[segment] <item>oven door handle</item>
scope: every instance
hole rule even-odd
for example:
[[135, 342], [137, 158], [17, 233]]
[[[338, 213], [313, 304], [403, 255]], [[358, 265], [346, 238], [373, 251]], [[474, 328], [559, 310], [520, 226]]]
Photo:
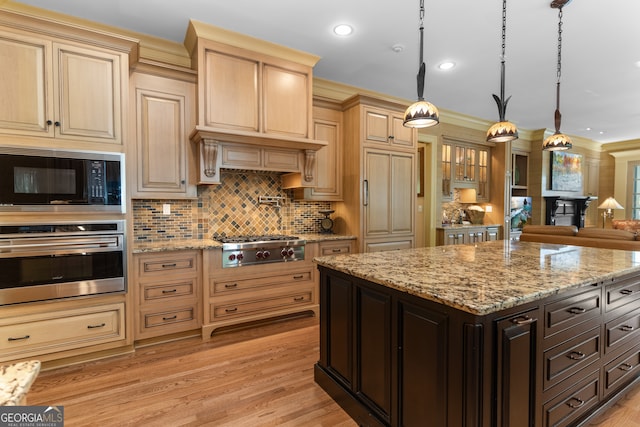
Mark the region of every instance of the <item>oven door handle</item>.
[[111, 238], [87, 239], [79, 241], [62, 241], [35, 243], [27, 243], [15, 242], [11, 244], [4, 244], [0, 243], [0, 252], [5, 252], [18, 253], [33, 249], [42, 250], [58, 250], [81, 249], [119, 248], [122, 246], [118, 238]]

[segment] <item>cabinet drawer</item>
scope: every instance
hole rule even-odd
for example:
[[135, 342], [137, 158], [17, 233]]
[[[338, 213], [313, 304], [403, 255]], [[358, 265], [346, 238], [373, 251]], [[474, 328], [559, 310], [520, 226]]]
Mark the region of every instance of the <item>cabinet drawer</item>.
[[125, 339], [124, 318], [124, 303], [69, 310], [14, 319], [5, 319], [0, 327], [0, 350], [3, 358], [9, 359], [18, 357], [22, 358], [40, 354], [73, 349], [83, 347]]
[[238, 317], [264, 312], [288, 308], [293, 306], [310, 304], [315, 300], [313, 287], [307, 287], [294, 292], [288, 289], [289, 293], [260, 298], [258, 297], [250, 299], [219, 303], [215, 302], [210, 305], [210, 315], [212, 319], [220, 320], [225, 318]]
[[348, 242], [324, 243], [320, 244], [320, 256], [324, 256], [342, 254], [347, 254], [352, 252], [352, 245], [350, 241]]
[[559, 427], [570, 426], [579, 417], [585, 413], [591, 408], [598, 403], [598, 399], [600, 384], [599, 370], [596, 370], [588, 374], [585, 378], [570, 389], [560, 394], [550, 401], [543, 405], [543, 425], [546, 427]]
[[181, 297], [196, 297], [197, 278], [192, 279], [177, 280], [169, 283], [159, 284], [143, 284], [143, 299], [142, 303], [146, 302], [150, 302]]
[[624, 348], [627, 344], [632, 345], [637, 339], [640, 328], [640, 309], [606, 323], [605, 327], [606, 333], [606, 341], [605, 354], [609, 354], [610, 352]]
[[626, 381], [635, 378], [640, 372], [640, 347], [635, 347], [632, 351], [627, 353], [604, 366], [604, 395], [606, 396], [617, 389], [625, 385]]
[[210, 291], [212, 295], [221, 294], [225, 294], [268, 286], [287, 284], [292, 283], [292, 284], [308, 282], [312, 280], [313, 275], [311, 269], [306, 269], [300, 271], [271, 275], [264, 277], [241, 278], [236, 280], [232, 278], [226, 279], [211, 279], [211, 289]]
[[544, 334], [545, 338], [566, 330], [601, 315], [601, 293], [600, 289], [594, 289], [586, 292], [545, 305], [545, 329]]
[[152, 313], [144, 314], [144, 322], [145, 328], [148, 328], [166, 325], [184, 322], [188, 322], [196, 320], [196, 307], [187, 307], [158, 313]]
[[627, 279], [613, 285], [607, 286], [605, 292], [606, 303], [605, 310], [607, 312], [634, 302], [640, 300], [640, 278], [636, 276]]
[[167, 273], [183, 273], [187, 274], [190, 273], [197, 274], [197, 254], [194, 252], [176, 252], [160, 256], [156, 255], [138, 256], [138, 276], [141, 278], [148, 276], [152, 276], [156, 277]]
[[600, 349], [600, 327], [591, 330], [567, 342], [563, 343], [544, 352], [544, 389], [546, 390], [555, 385], [595, 361], [599, 359]]

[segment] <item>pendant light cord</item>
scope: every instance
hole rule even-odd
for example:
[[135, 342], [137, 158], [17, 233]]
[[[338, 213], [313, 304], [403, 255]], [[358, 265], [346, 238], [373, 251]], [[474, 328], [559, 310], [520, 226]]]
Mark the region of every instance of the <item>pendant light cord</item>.
[[504, 102], [505, 94], [504, 96], [505, 88], [505, 68], [506, 46], [506, 0], [503, 0], [502, 21], [501, 53], [501, 76], [500, 95], [501, 105], [498, 106], [499, 110], [499, 118], [500, 122], [505, 121], [506, 110], [506, 106]]
[[560, 122], [561, 118], [560, 111], [560, 90], [561, 78], [562, 38], [562, 27], [563, 23], [562, 20], [563, 16], [562, 7], [560, 7], [558, 13], [558, 42], [557, 65], [557, 76], [556, 105], [555, 122], [556, 132], [559, 133], [560, 129]]

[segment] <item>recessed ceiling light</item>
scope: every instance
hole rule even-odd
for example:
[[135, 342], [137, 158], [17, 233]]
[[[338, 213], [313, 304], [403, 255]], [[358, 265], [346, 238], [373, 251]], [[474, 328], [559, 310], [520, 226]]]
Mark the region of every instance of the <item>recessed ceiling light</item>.
[[443, 62], [438, 65], [438, 68], [441, 70], [445, 70], [443, 71], [449, 70], [455, 67], [455, 62], [447, 61], [448, 62]]
[[335, 27], [334, 28], [333, 30], [336, 35], [343, 36], [347, 36], [353, 33], [353, 29], [350, 25], [346, 24], [340, 24]]
[[589, 127], [588, 128], [587, 126], [586, 131], [590, 131], [593, 129]]
[[398, 53], [399, 53], [403, 52], [404, 48], [405, 47], [401, 44], [394, 44], [391, 48], [393, 52]]

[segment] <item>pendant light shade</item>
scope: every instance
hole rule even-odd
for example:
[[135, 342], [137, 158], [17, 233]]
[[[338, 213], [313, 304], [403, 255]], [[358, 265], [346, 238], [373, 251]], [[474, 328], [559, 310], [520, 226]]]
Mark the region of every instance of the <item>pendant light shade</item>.
[[571, 139], [560, 131], [561, 122], [560, 103], [561, 60], [562, 34], [562, 21], [563, 13], [562, 8], [572, 0], [552, 0], [550, 7], [558, 9], [558, 38], [557, 71], [556, 96], [556, 109], [554, 115], [555, 133], [543, 140], [543, 150], [550, 151], [555, 151], [571, 149], [572, 147], [572, 143]]
[[505, 120], [507, 104], [510, 98], [505, 99], [504, 90], [505, 92], [505, 59], [506, 37], [506, 0], [503, 0], [502, 19], [502, 33], [501, 46], [502, 48], [501, 63], [500, 96], [493, 94], [493, 97], [497, 104], [498, 108], [500, 121], [491, 126], [487, 132], [487, 142], [505, 142], [512, 141], [518, 138], [518, 131], [516, 126], [512, 123]]
[[423, 128], [433, 126], [439, 124], [439, 111], [434, 105], [424, 100], [423, 95], [424, 91], [426, 68], [423, 58], [424, 42], [424, 0], [420, 0], [420, 24], [419, 28], [420, 36], [419, 71], [417, 75], [417, 87], [418, 101], [408, 107], [404, 115], [404, 126], [412, 128]]

